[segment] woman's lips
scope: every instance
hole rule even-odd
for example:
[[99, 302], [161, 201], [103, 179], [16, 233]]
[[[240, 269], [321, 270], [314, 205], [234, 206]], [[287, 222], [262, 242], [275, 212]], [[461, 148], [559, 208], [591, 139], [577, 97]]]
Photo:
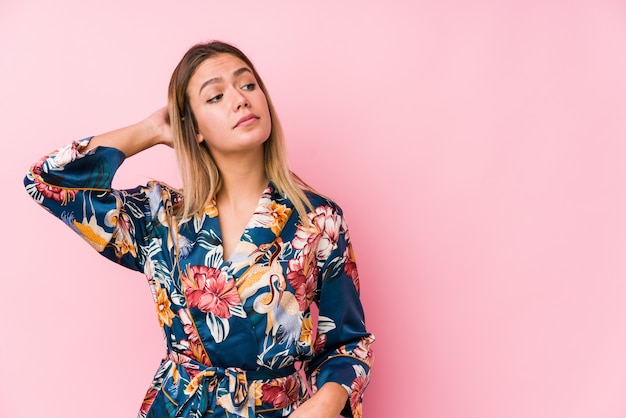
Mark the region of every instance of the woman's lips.
[[247, 114], [249, 115], [245, 115], [241, 118], [239, 120], [233, 128], [233, 129], [242, 126], [247, 126], [255, 122], [259, 117], [253, 114]]

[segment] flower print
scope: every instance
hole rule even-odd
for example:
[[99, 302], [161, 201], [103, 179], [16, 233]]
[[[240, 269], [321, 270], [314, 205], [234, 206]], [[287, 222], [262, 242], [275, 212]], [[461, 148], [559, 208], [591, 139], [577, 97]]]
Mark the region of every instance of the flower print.
[[31, 167], [31, 171], [35, 176], [34, 183], [35, 190], [40, 193], [44, 198], [59, 202], [63, 205], [70, 201], [73, 201], [78, 191], [74, 189], [69, 189], [53, 186], [45, 183], [41, 181], [41, 175], [43, 170], [44, 160], [40, 160]]
[[373, 352], [370, 348], [370, 345], [374, 342], [375, 338], [371, 335], [360, 340], [353, 351], [354, 356], [365, 362], [367, 364], [371, 364], [373, 359]]
[[149, 288], [154, 300], [156, 300], [157, 296], [157, 290], [159, 286], [154, 276], [154, 265], [153, 260], [148, 260], [144, 266], [144, 273], [146, 276], [148, 282]]
[[250, 387], [249, 391], [253, 393], [254, 395], [254, 403], [255, 407], [258, 407], [262, 405], [262, 394], [263, 394], [261, 385], [255, 381], [252, 381]]
[[155, 388], [151, 388], [146, 394], [143, 401], [141, 405], [140, 412], [144, 416], [147, 414], [155, 399], [158, 392], [159, 391]]
[[[322, 236], [317, 248], [318, 258], [324, 260], [328, 258], [331, 252], [336, 246], [339, 235], [341, 223], [341, 220], [334, 209], [328, 206], [316, 208], [315, 214], [311, 219], [312, 223], [316, 225], [321, 232], [322, 230]], [[308, 215], [311, 217], [311, 213]]]
[[173, 191], [167, 187], [154, 181], [150, 181], [145, 189], [143, 189], [145, 194], [147, 195], [150, 208], [150, 214], [151, 218], [156, 218], [161, 225], [167, 226], [170, 224], [172, 217], [172, 208], [175, 204], [175, 197], [172, 195]]
[[105, 219], [106, 225], [114, 228], [113, 237], [113, 242], [115, 251], [118, 258], [121, 258], [124, 254], [129, 253], [134, 257], [136, 257], [136, 250], [133, 244], [132, 236], [134, 232], [134, 227], [128, 214], [118, 209], [113, 209], [106, 214]]
[[199, 337], [198, 333], [187, 309], [180, 309], [178, 312], [179, 317], [183, 326], [183, 330], [188, 339], [186, 344], [189, 348], [189, 355], [193, 358], [205, 365], [211, 365], [211, 363]]
[[276, 379], [262, 385], [262, 401], [265, 403], [269, 403], [273, 404], [274, 408], [283, 408], [291, 404], [297, 400], [300, 386], [297, 379], [293, 376], [289, 376], [283, 379]]
[[165, 325], [172, 327], [172, 320], [175, 316], [171, 308], [171, 303], [168, 297], [167, 291], [163, 288], [160, 287], [157, 291], [156, 304], [158, 318], [161, 328]]
[[197, 342], [195, 343], [191, 343], [191, 353], [193, 356], [193, 358], [205, 365], [210, 366], [212, 364], [201, 342]]
[[60, 202], [64, 205], [69, 201], [72, 201], [76, 195], [77, 191], [75, 190], [65, 189], [53, 186], [37, 181], [36, 180], [35, 185], [36, 190], [42, 194], [45, 198]]
[[344, 271], [347, 276], [351, 278], [357, 291], [360, 291], [360, 284], [359, 279], [358, 272], [355, 260], [354, 252], [351, 244], [349, 244], [346, 249], [344, 253], [344, 257], [345, 261], [344, 266]]
[[72, 219], [72, 228], [78, 232], [89, 244], [99, 252], [105, 251], [104, 250], [113, 235], [108, 233], [98, 224], [95, 216], [91, 216], [88, 220], [84, 219], [82, 223], [77, 221], [76, 219]]
[[314, 352], [318, 353], [322, 351], [324, 348], [326, 344], [327, 339], [327, 335], [324, 333], [320, 333], [317, 337], [313, 346]]
[[341, 220], [340, 230], [344, 232], [344, 237], [347, 243], [351, 241], [350, 237], [349, 232], [346, 221], [344, 217], [342, 217]]
[[177, 244], [178, 253], [179, 257], [183, 258], [187, 258], [189, 256], [193, 249], [194, 244], [187, 238], [186, 237], [182, 235], [178, 235], [177, 240]]
[[305, 315], [302, 320], [302, 326], [300, 335], [300, 339], [299, 341], [306, 345], [310, 345], [312, 341], [313, 333], [313, 324], [312, 319], [310, 315]]
[[142, 192], [147, 196], [150, 209], [150, 216], [153, 218], [159, 216], [159, 212], [162, 210], [163, 204], [162, 198], [164, 197], [162, 193], [162, 188], [157, 182], [152, 181], [148, 183], [147, 188], [142, 188]]
[[88, 141], [81, 142], [75, 141], [65, 146], [60, 148], [55, 152], [52, 160], [50, 166], [52, 170], [62, 170], [64, 166], [75, 160], [79, 157], [81, 153], [79, 150], [80, 147], [87, 145]]
[[[187, 395], [191, 395], [195, 393], [199, 388], [202, 381], [204, 377], [212, 377], [215, 375], [215, 371], [210, 370], [206, 371], [201, 371], [194, 375], [185, 388], [183, 392]], [[202, 389], [210, 393], [215, 390], [216, 382], [214, 379], [210, 379], [205, 382], [206, 387]]]
[[189, 314], [187, 309], [181, 309], [179, 312], [179, 316], [183, 325], [183, 329], [189, 340], [193, 342], [199, 342], [199, 337], [194, 326], [190, 315]]
[[369, 379], [368, 375], [364, 369], [361, 365], [354, 365], [353, 367], [357, 376], [353, 381], [350, 387], [350, 398], [349, 396], [350, 405], [354, 418], [360, 418], [362, 415], [362, 405], [361, 401], [363, 393], [368, 385]]
[[200, 383], [200, 382], [204, 376], [204, 373], [200, 372], [195, 375], [189, 382], [186, 386], [183, 392], [187, 395], [191, 395], [195, 393], [199, 387]]
[[217, 216], [218, 216], [218, 211], [217, 207], [216, 202], [217, 201], [213, 200], [205, 207], [205, 213], [209, 218], [213, 218]]
[[280, 235], [283, 226], [290, 217], [292, 210], [284, 205], [278, 203], [268, 197], [264, 196], [261, 200], [259, 205], [252, 218], [251, 223], [254, 226], [258, 226], [271, 229], [276, 236]]
[[314, 226], [307, 228], [302, 225], [298, 225], [297, 231], [296, 231], [294, 239], [292, 241], [292, 247], [296, 250], [303, 250], [311, 248], [311, 244], [315, 243], [319, 236], [320, 231]]
[[303, 261], [305, 257], [299, 257], [288, 261], [289, 272], [287, 275], [287, 279], [296, 292], [295, 297], [298, 302], [300, 311], [305, 311], [313, 300], [315, 296], [316, 288], [316, 282], [315, 278], [317, 274], [318, 269], [316, 265], [305, 268], [307, 264], [303, 265], [306, 261]]
[[352, 412], [353, 418], [362, 418], [362, 404], [361, 402], [362, 392], [367, 384], [362, 377], [358, 377], [353, 383], [352, 388], [353, 390], [350, 395], [350, 405]]
[[199, 309], [203, 312], [211, 312], [216, 316], [222, 318], [231, 318], [230, 306], [236, 306], [239, 302], [239, 297], [233, 281], [228, 281], [225, 273], [218, 269], [212, 267], [200, 266], [193, 266], [188, 269], [188, 272], [181, 277], [189, 307]]
[[169, 367], [168, 372], [168, 376], [171, 376], [173, 382], [177, 383], [181, 375], [177, 366], [178, 365], [182, 366], [185, 373], [187, 373], [189, 378], [194, 378], [198, 373], [202, 373], [197, 366], [193, 364], [192, 359], [182, 354], [175, 351], [170, 351], [167, 357], [173, 364]]
[[326, 260], [330, 255], [331, 251], [336, 248], [338, 238], [341, 227], [341, 219], [333, 208], [329, 206], [322, 206], [315, 208], [315, 212], [310, 212], [308, 215], [312, 223], [312, 227], [307, 228], [301, 225], [299, 225], [292, 243], [293, 248], [297, 250], [301, 250], [306, 254], [314, 251], [317, 258], [322, 261]]

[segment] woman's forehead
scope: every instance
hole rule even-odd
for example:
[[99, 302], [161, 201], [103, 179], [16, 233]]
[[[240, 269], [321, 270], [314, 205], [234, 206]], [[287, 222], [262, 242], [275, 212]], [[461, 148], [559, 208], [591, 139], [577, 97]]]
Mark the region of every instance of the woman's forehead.
[[247, 68], [251, 73], [251, 68], [241, 59], [233, 55], [226, 53], [221, 53], [205, 59], [202, 63], [200, 63], [192, 76], [192, 80], [195, 76], [212, 78], [215, 77], [225, 77], [233, 74], [241, 68]]

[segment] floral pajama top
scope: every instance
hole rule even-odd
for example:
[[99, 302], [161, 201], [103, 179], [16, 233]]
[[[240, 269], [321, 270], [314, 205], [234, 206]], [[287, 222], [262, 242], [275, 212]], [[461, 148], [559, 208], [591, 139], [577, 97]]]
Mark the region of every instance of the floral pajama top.
[[33, 165], [25, 178], [26, 189], [30, 196], [81, 236], [102, 255], [125, 267], [145, 273], [153, 295], [167, 350], [141, 406], [139, 417], [282, 417], [288, 415], [326, 382], [340, 383], [350, 395], [342, 414], [360, 418], [363, 393], [368, 383], [373, 356], [370, 345], [375, 339], [366, 329], [359, 294], [359, 279], [347, 227], [340, 208], [330, 200], [309, 193], [314, 209], [308, 213], [314, 227], [305, 228], [288, 198], [279, 194], [271, 182], [262, 194], [257, 207], [230, 259], [224, 261], [217, 207], [210, 204], [202, 215], [182, 222], [170, 215], [170, 208], [183, 200], [179, 192], [160, 182], [153, 182], [128, 190], [111, 189], [112, 178], [126, 156], [120, 150], [108, 147], [97, 147], [85, 153], [79, 151], [91, 138], [72, 143], [44, 157]]

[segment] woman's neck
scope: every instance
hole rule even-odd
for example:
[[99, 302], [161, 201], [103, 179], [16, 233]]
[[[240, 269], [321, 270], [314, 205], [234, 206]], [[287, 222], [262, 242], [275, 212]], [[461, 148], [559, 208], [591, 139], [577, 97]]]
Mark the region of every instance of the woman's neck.
[[265, 172], [265, 166], [262, 151], [253, 155], [241, 156], [229, 159], [221, 158], [217, 161], [222, 181], [222, 186], [216, 197], [219, 206], [227, 205], [235, 209], [243, 207], [249, 207], [250, 203], [257, 203], [262, 192], [267, 186], [269, 181]]

